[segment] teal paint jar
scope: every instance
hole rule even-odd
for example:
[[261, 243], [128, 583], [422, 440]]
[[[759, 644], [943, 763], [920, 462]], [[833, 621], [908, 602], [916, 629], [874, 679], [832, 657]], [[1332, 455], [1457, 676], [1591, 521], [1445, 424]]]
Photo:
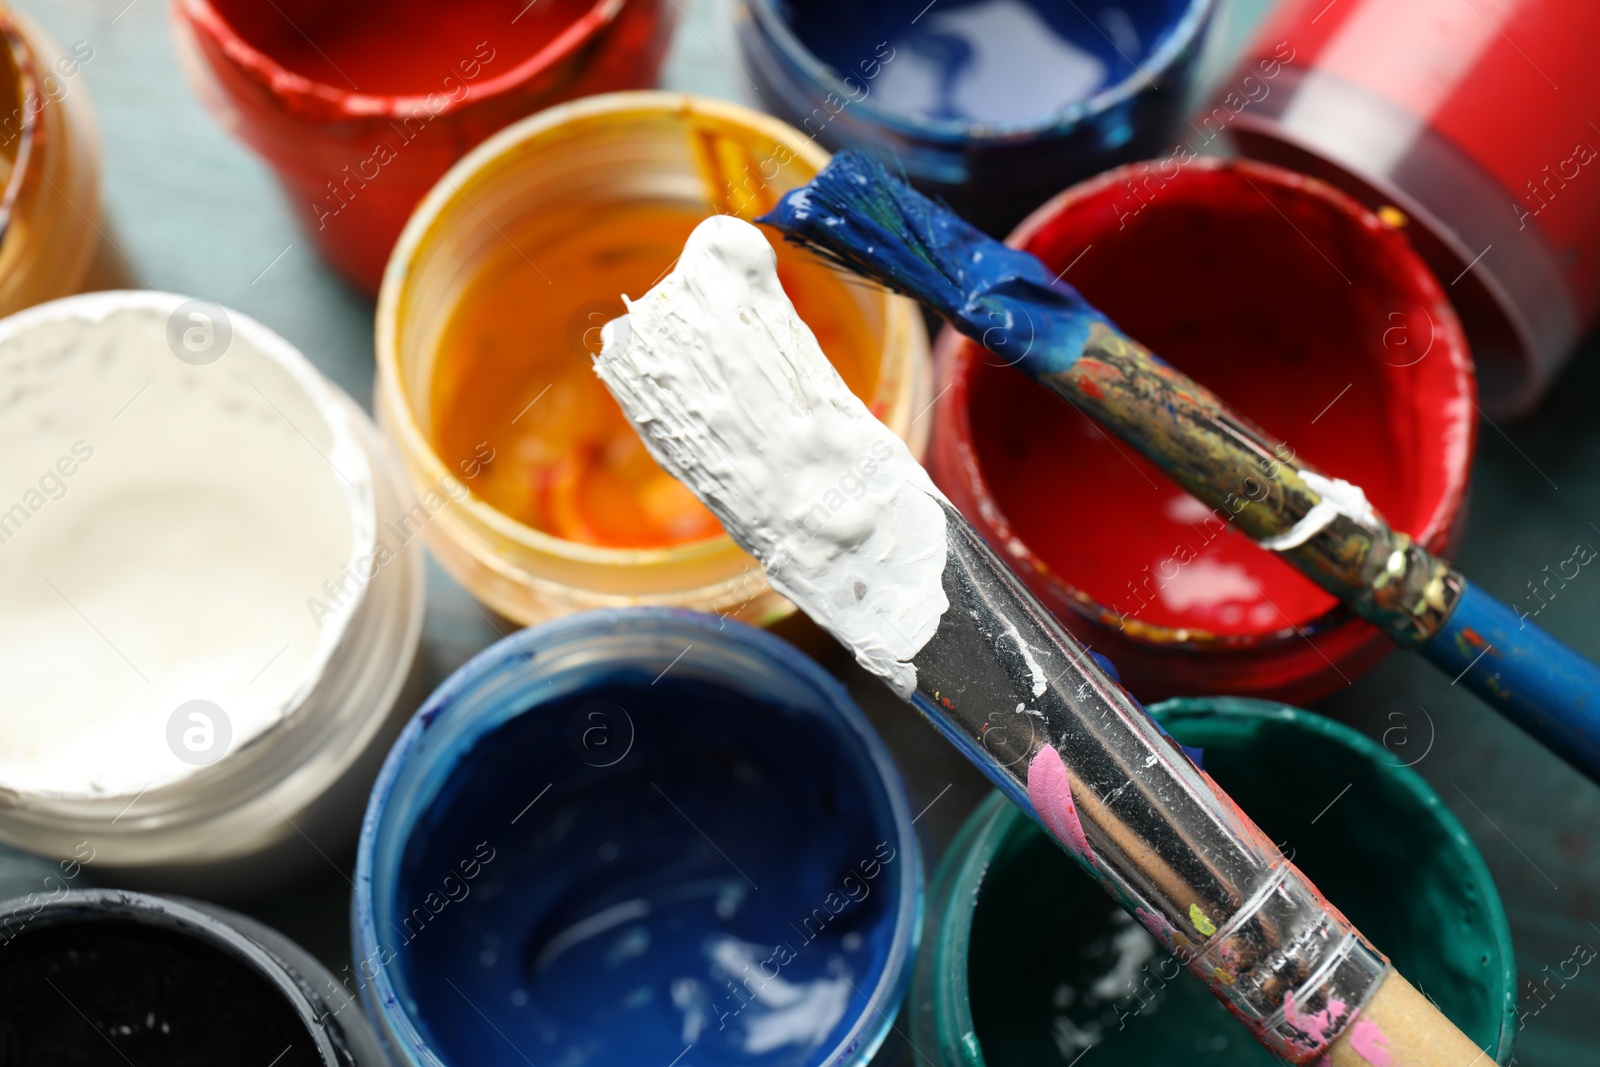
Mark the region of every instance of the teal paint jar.
[[[1070, 1064], [1093, 1047], [1097, 1065], [1244, 1067], [1277, 1063], [1222, 1006], [1064, 854], [1027, 815], [996, 792], [977, 808], [958, 835], [936, 875], [911, 1003], [912, 1043], [936, 1067]], [[1342, 724], [1284, 704], [1235, 698], [1168, 700], [1149, 709], [1181, 744], [1204, 749], [1204, 767], [1376, 946], [1470, 1038], [1502, 1064], [1509, 1060], [1515, 1027], [1516, 975], [1509, 926], [1489, 872], [1470, 838], [1430, 786], [1388, 750]]]

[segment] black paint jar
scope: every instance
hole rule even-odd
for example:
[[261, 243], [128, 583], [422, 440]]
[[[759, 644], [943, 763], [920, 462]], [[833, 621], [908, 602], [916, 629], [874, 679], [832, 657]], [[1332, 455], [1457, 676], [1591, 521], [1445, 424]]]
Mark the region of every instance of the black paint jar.
[[274, 1067], [379, 1067], [384, 1061], [372, 1031], [355, 1002], [320, 963], [285, 937], [241, 915], [208, 904], [112, 890], [82, 890], [53, 895], [34, 894], [0, 903], [0, 1067], [45, 1064], [73, 1067], [125, 1062], [136, 1067], [185, 1067], [254, 1063]]

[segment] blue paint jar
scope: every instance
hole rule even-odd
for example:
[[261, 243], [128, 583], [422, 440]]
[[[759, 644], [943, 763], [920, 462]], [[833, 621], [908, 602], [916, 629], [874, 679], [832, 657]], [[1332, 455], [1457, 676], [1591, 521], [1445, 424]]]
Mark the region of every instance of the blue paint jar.
[[433, 694], [395, 743], [374, 790], [361, 833], [354, 904], [354, 950], [363, 999], [399, 1064], [440, 1065], [676, 1063], [685, 1066], [866, 1064], [885, 1041], [906, 987], [918, 937], [923, 882], [904, 788], [883, 744], [839, 683], [794, 648], [761, 631], [716, 617], [658, 608], [578, 614], [513, 635], [472, 659]]
[[998, 237], [1055, 193], [1112, 165], [1167, 153], [1184, 114], [1215, 0], [1123, 0], [1091, 7], [1031, 0], [890, 0], [865, 5], [854, 0], [744, 0], [737, 23], [747, 68], [766, 107], [835, 151], [847, 147], [874, 151], [899, 166], [918, 187], [947, 201], [961, 215]]

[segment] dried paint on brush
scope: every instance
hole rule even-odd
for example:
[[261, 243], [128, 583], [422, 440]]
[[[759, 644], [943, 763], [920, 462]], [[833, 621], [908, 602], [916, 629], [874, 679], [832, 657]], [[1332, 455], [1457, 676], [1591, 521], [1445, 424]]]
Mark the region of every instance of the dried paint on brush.
[[[1060, 274], [1029, 253], [994, 242], [864, 157], [843, 152], [806, 188], [792, 192], [767, 218], [790, 236], [930, 304], [1005, 366], [1014, 366], [1063, 397], [1158, 465], [1167, 476], [1251, 540], [1262, 541], [1401, 643], [1417, 644], [1450, 608], [1453, 589], [1438, 559], [1384, 525], [1353, 487], [1318, 474], [1295, 457], [1294, 448], [1260, 429], [1205, 388], [1134, 342], [1062, 280]], [[1320, 202], [1325, 214], [1338, 216], [1368, 244], [1397, 253], [1394, 273], [1427, 273], [1393, 233], [1347, 198], [1319, 185], [1301, 190], [1300, 199]], [[1455, 341], [1460, 337], [1438, 284], [1431, 279], [1400, 291]], [[1293, 181], [1258, 166], [1197, 167], [1205, 181], [1256, 187]], [[1054, 536], [1070, 535], [1080, 528], [1117, 529], [1117, 522], [1081, 523], [1075, 513], [1050, 512]], [[1300, 360], [1307, 373], [1326, 374], [1330, 353], [1322, 349]], [[1081, 509], [1083, 493], [1044, 492], [1035, 496]], [[1068, 607], [1088, 614], [1107, 610], [1083, 594]], [[1288, 631], [1294, 617], [1275, 612], [1264, 632]], [[1356, 311], [1374, 310], [1371, 291], [1361, 287], [1353, 301]], [[1451, 380], [1470, 399], [1470, 375], [1464, 366]], [[1333, 600], [1302, 580], [1300, 584], [1328, 610]], [[1255, 350], [1230, 336], [1229, 356]], [[1216, 631], [1195, 627], [1198, 636], [1215, 640]], [[1059, 422], [1047, 414], [1036, 422], [1044, 428]], [[1008, 418], [1012, 431], [1031, 420]], [[1186, 627], [1168, 639], [1187, 640]], [[1280, 565], [1286, 579], [1300, 580]]]
[[1064, 842], [1087, 868], [1095, 869], [1094, 855], [1079, 818], [1071, 793], [1071, 780], [1059, 753], [1053, 746], [1047, 745], [1041, 747], [1029, 763], [1027, 774], [1027, 791], [1029, 800], [1040, 818], [1060, 842]]

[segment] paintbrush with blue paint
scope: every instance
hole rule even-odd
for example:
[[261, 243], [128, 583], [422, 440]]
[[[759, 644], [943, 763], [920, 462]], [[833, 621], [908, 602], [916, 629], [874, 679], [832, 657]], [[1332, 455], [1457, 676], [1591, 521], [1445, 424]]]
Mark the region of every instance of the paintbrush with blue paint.
[[[1382, 956], [1039, 603], [939, 492], [906, 447], [851, 393], [781, 289], [773, 249], [758, 229], [733, 217], [714, 216], [696, 228], [672, 272], [605, 329], [596, 371], [638, 429], [651, 454], [704, 502], [736, 541], [763, 562], [769, 581], [917, 709], [1197, 976], [1267, 1048], [1292, 1063], [1328, 1063], [1338, 1067], [1467, 1067], [1483, 1054], [1393, 970]], [[1028, 938], [1027, 916], [1018, 916], [1017, 937]]]
[[[1384, 520], [1357, 486], [1318, 471], [1211, 392], [1133, 341], [1035, 257], [990, 238], [858, 152], [839, 153], [810, 184], [792, 191], [761, 221], [862, 275], [921, 301], [966, 334], [1130, 443], [1206, 506], [1227, 507], [1244, 533], [1288, 562], [1403, 647], [1420, 652], [1590, 778], [1600, 782], [1600, 669], [1510, 609]], [[1266, 481], [1265, 499], [1239, 501], [1239, 487]]]

